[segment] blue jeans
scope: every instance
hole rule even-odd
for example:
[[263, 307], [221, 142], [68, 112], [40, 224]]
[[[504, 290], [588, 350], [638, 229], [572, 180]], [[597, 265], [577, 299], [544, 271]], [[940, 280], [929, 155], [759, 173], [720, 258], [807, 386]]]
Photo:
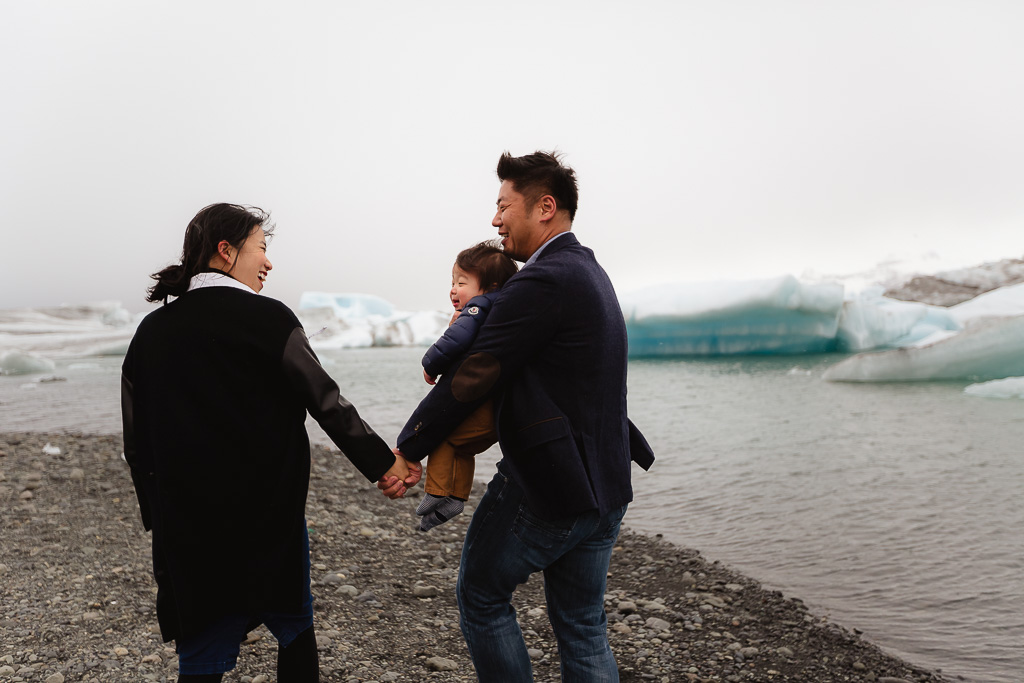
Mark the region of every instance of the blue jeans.
[[472, 519], [464, 545], [457, 587], [462, 630], [480, 682], [485, 683], [515, 683], [532, 681], [532, 666], [511, 600], [514, 590], [534, 573], [543, 570], [549, 616], [558, 642], [562, 680], [567, 683], [609, 683], [619, 681], [616, 663], [608, 642], [604, 599], [609, 562], [626, 505], [602, 516], [596, 510], [555, 521], [540, 520], [527, 509], [521, 488], [498, 469]]

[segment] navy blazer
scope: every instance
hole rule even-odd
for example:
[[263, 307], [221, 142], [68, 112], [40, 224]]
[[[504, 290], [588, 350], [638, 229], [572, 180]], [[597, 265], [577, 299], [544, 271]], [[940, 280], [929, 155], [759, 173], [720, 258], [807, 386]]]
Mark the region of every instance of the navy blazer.
[[536, 514], [550, 520], [596, 509], [602, 514], [632, 501], [631, 460], [648, 470], [655, 457], [645, 439], [627, 418], [626, 391], [627, 343], [624, 319], [610, 280], [589, 249], [582, 247], [571, 232], [550, 243], [534, 263], [520, 270], [501, 288], [488, 318], [464, 359], [456, 361], [420, 404], [399, 435], [398, 447], [409, 460], [421, 460], [488, 396], [496, 398], [497, 429], [505, 470], [524, 490], [527, 506]]

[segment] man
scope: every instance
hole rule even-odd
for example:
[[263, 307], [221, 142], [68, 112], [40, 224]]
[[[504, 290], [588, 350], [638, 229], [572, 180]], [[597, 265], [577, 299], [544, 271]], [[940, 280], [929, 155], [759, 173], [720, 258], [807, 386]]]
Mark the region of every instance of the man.
[[[515, 588], [535, 572], [544, 572], [549, 615], [558, 640], [563, 681], [618, 681], [617, 667], [608, 643], [604, 598], [609, 560], [627, 504], [632, 500], [631, 459], [647, 469], [654, 460], [650, 447], [626, 417], [627, 341], [623, 317], [612, 284], [590, 250], [582, 247], [571, 232], [578, 196], [575, 174], [552, 154], [539, 152], [521, 157], [501, 156], [496, 172], [501, 182], [494, 221], [505, 252], [526, 265], [504, 285], [486, 322], [463, 361], [454, 364], [416, 410], [399, 437], [399, 450], [410, 461], [419, 461], [488, 396], [495, 397], [499, 443], [504, 457], [474, 515], [465, 542], [457, 588], [462, 628], [480, 681], [532, 681], [530, 659], [510, 601]], [[399, 496], [405, 488], [396, 482], [384, 492]]]

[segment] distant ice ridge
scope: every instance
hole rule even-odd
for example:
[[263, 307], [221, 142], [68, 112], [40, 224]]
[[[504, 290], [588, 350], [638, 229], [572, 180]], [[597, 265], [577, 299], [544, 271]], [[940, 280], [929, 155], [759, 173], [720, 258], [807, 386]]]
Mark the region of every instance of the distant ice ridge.
[[[49, 308], [0, 310], [0, 375], [15, 375], [53, 372], [55, 359], [125, 354], [139, 322], [145, 314], [133, 316], [117, 302], [102, 302], [92, 304]], [[440, 311], [408, 312], [398, 311], [386, 300], [367, 294], [331, 294], [319, 292], [308, 292], [302, 295], [297, 313], [311, 339], [311, 345], [318, 349], [337, 349], [379, 346], [431, 345], [442, 334], [450, 316]]]
[[450, 316], [440, 311], [407, 312], [395, 310], [391, 303], [373, 295], [350, 293], [305, 292], [301, 296], [297, 314], [310, 338], [310, 345], [316, 350], [357, 348], [376, 346], [429, 346], [443, 334]]
[[0, 375], [26, 374], [53, 371], [53, 358], [113, 355], [124, 355], [138, 321], [117, 302], [100, 302], [91, 304], [34, 309], [16, 309], [0, 310]]
[[[879, 286], [870, 287], [853, 276], [834, 282], [783, 277], [745, 282], [678, 283], [626, 293], [621, 296], [632, 356], [760, 354], [885, 351], [854, 356], [827, 370], [825, 378], [840, 381], [888, 381], [934, 379], [995, 379], [1023, 373], [1015, 370], [1024, 358], [1024, 283], [1004, 286], [950, 308], [887, 298]], [[0, 311], [0, 374], [52, 372], [52, 358], [124, 354], [140, 316], [133, 317], [115, 302], [84, 306]], [[301, 297], [298, 315], [315, 349], [343, 349], [376, 346], [430, 345], [444, 332], [450, 314], [440, 311], [406, 312], [373, 295], [308, 292]], [[956, 277], [981, 281], [986, 287], [995, 283], [993, 273], [1016, 279], [1016, 268], [987, 265], [980, 274], [966, 268]]]

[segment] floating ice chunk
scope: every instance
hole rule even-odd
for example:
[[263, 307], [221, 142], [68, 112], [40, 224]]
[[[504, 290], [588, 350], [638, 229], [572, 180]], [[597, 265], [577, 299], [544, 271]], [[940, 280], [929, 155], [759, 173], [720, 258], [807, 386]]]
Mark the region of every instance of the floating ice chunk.
[[803, 284], [790, 275], [772, 279], [742, 282], [680, 283], [648, 288], [624, 294], [619, 300], [626, 320], [630, 356], [816, 353], [833, 350], [843, 298], [843, 286], [833, 283]]
[[30, 353], [26, 353], [16, 349], [0, 353], [0, 375], [15, 375], [50, 372], [56, 368], [54, 362], [46, 358]]
[[965, 388], [964, 392], [969, 395], [981, 397], [1006, 399], [1011, 398], [1024, 398], [1024, 377], [1010, 377], [1008, 378], [973, 384]]
[[42, 450], [45, 455], [60, 455], [61, 449], [56, 446], [52, 446], [48, 441]]
[[959, 330], [961, 326], [946, 308], [896, 300], [881, 296], [881, 288], [872, 288], [853, 296], [844, 303], [837, 336], [837, 351], [861, 351], [871, 349], [900, 347], [915, 344], [937, 332], [948, 333]]
[[103, 370], [99, 364], [86, 362], [80, 363], [72, 363], [67, 366], [68, 370], [83, 370], [94, 371]]
[[823, 375], [825, 380], [854, 382], [965, 379], [985, 380], [1024, 375], [1024, 315], [1010, 318], [978, 320], [963, 331], [925, 346], [904, 348], [874, 353], [863, 353], [844, 360], [828, 369]]

